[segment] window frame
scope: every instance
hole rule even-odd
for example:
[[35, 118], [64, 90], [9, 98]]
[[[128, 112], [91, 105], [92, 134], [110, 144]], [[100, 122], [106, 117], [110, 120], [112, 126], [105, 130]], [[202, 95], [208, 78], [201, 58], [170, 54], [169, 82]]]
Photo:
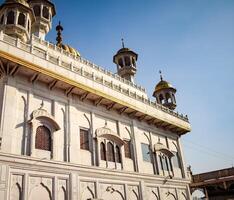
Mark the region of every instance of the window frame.
[[[88, 151], [90, 151], [90, 136], [89, 138], [90, 129], [85, 128], [81, 127], [79, 129], [80, 148], [80, 149]], [[81, 138], [82, 137], [84, 138]]]
[[[13, 10], [9, 10], [7, 13], [7, 17], [6, 24], [9, 25], [14, 25], [15, 23], [15, 19], [16, 15], [14, 11]], [[12, 14], [12, 16], [8, 16], [11, 14]]]
[[132, 159], [132, 144], [131, 140], [124, 139], [125, 144], [124, 145], [124, 152], [125, 158]]
[[[150, 145], [145, 143], [141, 143], [142, 158], [143, 161], [146, 162], [152, 163], [151, 153], [150, 149]], [[146, 150], [146, 146], [148, 149], [148, 153], [146, 154], [145, 155], [144, 150]], [[146, 155], [148, 157], [146, 160]], [[145, 149], [142, 148], [144, 147]]]
[[[39, 126], [38, 126], [36, 130], [35, 141], [35, 149], [40, 150], [52, 152], [52, 147], [53, 149], [52, 142], [52, 133], [50, 129], [48, 127], [43, 124]], [[46, 136], [41, 134], [41, 131], [40, 133], [39, 131], [40, 128], [44, 128], [44, 132], [46, 130], [47, 135], [48, 133], [48, 138], [46, 138]], [[45, 139], [48, 139], [48, 141], [45, 141]], [[40, 134], [39, 136], [39, 132]], [[42, 140], [43, 138], [43, 142]]]
[[106, 150], [107, 154], [107, 161], [110, 162], [116, 162], [115, 153], [115, 148], [114, 144], [110, 141], [108, 141], [106, 145], [107, 145], [107, 152]]
[[25, 28], [26, 27], [25, 23], [26, 25], [26, 15], [24, 13], [20, 12], [18, 16], [17, 25], [21, 26]]

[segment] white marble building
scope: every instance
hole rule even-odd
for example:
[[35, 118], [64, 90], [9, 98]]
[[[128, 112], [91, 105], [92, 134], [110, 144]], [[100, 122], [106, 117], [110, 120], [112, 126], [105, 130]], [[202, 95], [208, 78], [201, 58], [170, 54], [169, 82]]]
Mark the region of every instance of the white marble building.
[[183, 156], [183, 152], [180, 142], [180, 137], [191, 130], [187, 117], [175, 112], [176, 103], [175, 94], [176, 90], [167, 82], [162, 79], [157, 85], [153, 94], [156, 100], [149, 99], [144, 88], [133, 83], [136, 70], [137, 54], [124, 46], [118, 51], [113, 60], [116, 64], [118, 73], [114, 74], [82, 58], [77, 50], [62, 43], [61, 33], [62, 29], [61, 25], [57, 26], [58, 35], [57, 40], [57, 45], [45, 41], [45, 36], [51, 28], [52, 17], [56, 14], [53, 3], [48, 0], [6, 0], [0, 11], [0, 200], [135, 200], [177, 200], [190, 199], [189, 182]]

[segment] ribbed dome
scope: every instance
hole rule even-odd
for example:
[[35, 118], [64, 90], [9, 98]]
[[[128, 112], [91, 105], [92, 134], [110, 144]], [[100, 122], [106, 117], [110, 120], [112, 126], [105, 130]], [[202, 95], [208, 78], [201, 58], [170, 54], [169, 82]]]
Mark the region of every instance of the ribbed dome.
[[81, 56], [79, 52], [74, 48], [68, 45], [62, 45], [61, 48], [65, 51], [79, 57]]
[[155, 90], [155, 92], [157, 92], [163, 89], [172, 89], [176, 90], [170, 83], [164, 80], [162, 80], [156, 85]]
[[132, 51], [128, 48], [122, 48], [116, 53], [120, 53]]

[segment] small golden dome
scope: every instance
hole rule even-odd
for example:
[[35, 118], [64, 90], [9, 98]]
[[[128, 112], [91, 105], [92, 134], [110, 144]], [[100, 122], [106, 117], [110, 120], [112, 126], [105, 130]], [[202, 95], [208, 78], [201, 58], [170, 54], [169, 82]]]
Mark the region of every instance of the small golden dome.
[[170, 83], [164, 80], [162, 80], [156, 85], [155, 90], [155, 92], [157, 92], [163, 89], [172, 89], [176, 90]]
[[70, 53], [76, 56], [80, 57], [80, 53], [75, 49], [72, 47], [68, 46]]
[[69, 46], [69, 45], [63, 45], [65, 44], [59, 45], [57, 45], [65, 51], [76, 56], [80, 57], [80, 53], [75, 49]]

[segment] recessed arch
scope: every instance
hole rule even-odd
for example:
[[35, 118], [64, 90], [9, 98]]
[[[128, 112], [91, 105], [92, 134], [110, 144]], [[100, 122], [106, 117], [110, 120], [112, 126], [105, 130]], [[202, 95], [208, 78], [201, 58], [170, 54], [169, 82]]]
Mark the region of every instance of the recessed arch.
[[11, 191], [10, 200], [23, 200], [22, 197], [22, 191], [21, 187], [19, 183], [14, 184], [11, 188]]
[[108, 142], [107, 145], [107, 160], [111, 162], [115, 162], [115, 154], [114, 145], [110, 142]]
[[21, 13], [19, 13], [18, 20], [18, 25], [20, 25], [24, 27], [25, 27], [26, 22], [26, 18], [25, 14]]
[[14, 24], [15, 16], [14, 10], [13, 12], [12, 10], [8, 12], [7, 17], [7, 24]]
[[37, 18], [38, 17], [41, 15], [41, 9], [40, 5], [36, 5], [33, 7], [34, 14]]
[[32, 199], [33, 200], [42, 200], [40, 199], [47, 200], [52, 200], [52, 195], [48, 187], [46, 186], [42, 183], [39, 183], [41, 184], [35, 186], [31, 191], [29, 197], [30, 200]]
[[49, 19], [49, 11], [48, 7], [44, 6], [43, 9], [42, 13], [43, 11], [43, 17], [47, 19]]
[[100, 152], [101, 160], [105, 160], [106, 162], [106, 148], [104, 142], [101, 142], [100, 145]]

